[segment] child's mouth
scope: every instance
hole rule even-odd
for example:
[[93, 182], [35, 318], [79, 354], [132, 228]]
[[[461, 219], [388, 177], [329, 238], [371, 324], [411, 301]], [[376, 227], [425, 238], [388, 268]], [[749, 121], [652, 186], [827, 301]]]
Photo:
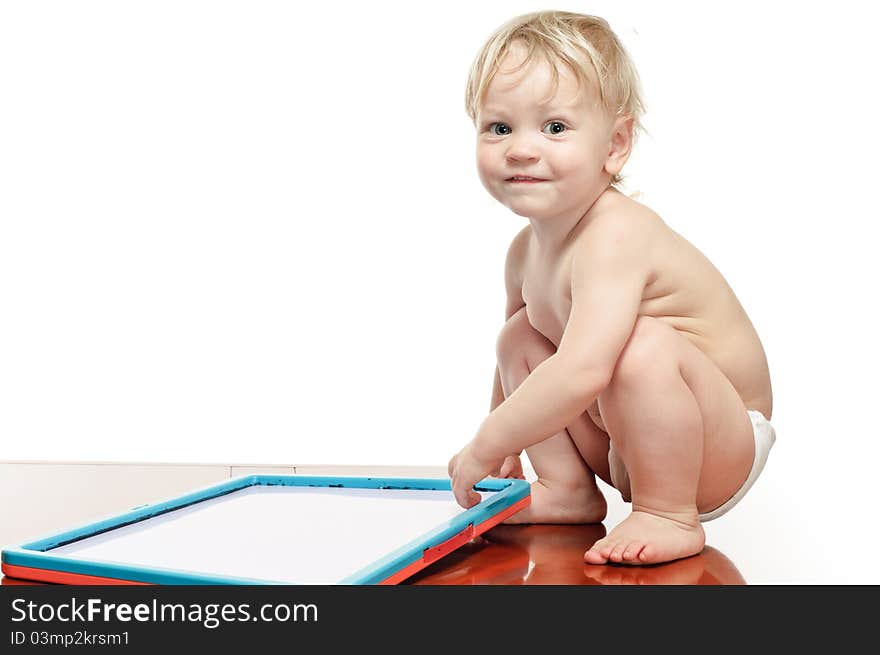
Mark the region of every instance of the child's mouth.
[[540, 178], [536, 178], [524, 176], [513, 176], [515, 177], [507, 178], [506, 182], [521, 183], [534, 183], [546, 181], [546, 180]]

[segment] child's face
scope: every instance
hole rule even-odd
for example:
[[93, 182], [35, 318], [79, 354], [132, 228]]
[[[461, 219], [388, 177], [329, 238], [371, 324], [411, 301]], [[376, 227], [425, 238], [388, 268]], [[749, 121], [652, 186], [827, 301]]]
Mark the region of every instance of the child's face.
[[[477, 116], [477, 164], [481, 182], [493, 197], [519, 215], [536, 219], [546, 219], [584, 213], [607, 186], [610, 177], [605, 168], [611, 146], [612, 120], [602, 106], [594, 89], [583, 89], [578, 98], [579, 82], [566, 66], [559, 66], [559, 82], [554, 95], [544, 104], [540, 104], [552, 90], [552, 73], [548, 64], [539, 57], [518, 72], [507, 72], [523, 61], [525, 47], [514, 44], [491, 82]], [[541, 181], [518, 181], [515, 176], [528, 176]]]

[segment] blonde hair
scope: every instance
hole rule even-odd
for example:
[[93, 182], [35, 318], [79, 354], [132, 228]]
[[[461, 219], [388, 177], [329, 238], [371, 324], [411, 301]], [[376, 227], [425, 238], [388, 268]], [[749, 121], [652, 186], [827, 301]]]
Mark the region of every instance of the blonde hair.
[[[611, 116], [632, 116], [634, 140], [643, 127], [640, 120], [644, 110], [637, 71], [628, 54], [606, 21], [598, 17], [562, 11], [542, 11], [516, 17], [499, 27], [482, 46], [471, 67], [465, 92], [465, 106], [468, 116], [476, 124], [478, 110], [484, 99], [488, 87], [514, 42], [522, 42], [528, 50], [525, 60], [514, 70], [519, 70], [529, 64], [538, 53], [551, 65], [554, 89], [558, 83], [558, 71], [554, 63], [566, 65], [574, 74], [583, 88], [590, 86], [590, 70], [596, 71], [600, 101]], [[615, 184], [622, 182], [622, 176], [616, 174], [611, 182]]]

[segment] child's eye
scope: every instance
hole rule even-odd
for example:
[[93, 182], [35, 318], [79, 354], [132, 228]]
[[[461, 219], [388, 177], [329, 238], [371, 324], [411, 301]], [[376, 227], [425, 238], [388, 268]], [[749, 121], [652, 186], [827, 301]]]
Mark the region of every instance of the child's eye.
[[546, 124], [542, 130], [542, 132], [555, 135], [561, 133], [568, 128], [562, 123], [558, 121], [551, 121]]
[[497, 135], [508, 135], [511, 131], [510, 127], [506, 124], [501, 122], [491, 123], [488, 127], [488, 129], [492, 134]]

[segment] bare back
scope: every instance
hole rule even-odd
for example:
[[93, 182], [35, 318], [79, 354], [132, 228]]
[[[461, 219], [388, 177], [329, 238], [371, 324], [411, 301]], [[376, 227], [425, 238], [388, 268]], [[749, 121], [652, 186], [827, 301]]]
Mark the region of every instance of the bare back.
[[652, 273], [642, 292], [638, 315], [655, 318], [669, 324], [707, 355], [733, 384], [747, 408], [760, 410], [769, 420], [772, 410], [772, 394], [768, 364], [758, 334], [732, 289], [717, 268], [695, 247], [665, 224], [655, 212], [618, 192], [605, 193], [592, 210], [590, 220], [573, 231], [570, 243], [559, 252], [552, 254], [542, 253], [529, 227], [520, 235], [527, 240], [519, 268], [522, 297], [531, 325], [558, 347], [571, 310], [570, 276], [573, 244], [592, 235], [588, 226], [597, 221], [630, 221], [634, 230], [648, 231], [650, 247], [645, 251]]

